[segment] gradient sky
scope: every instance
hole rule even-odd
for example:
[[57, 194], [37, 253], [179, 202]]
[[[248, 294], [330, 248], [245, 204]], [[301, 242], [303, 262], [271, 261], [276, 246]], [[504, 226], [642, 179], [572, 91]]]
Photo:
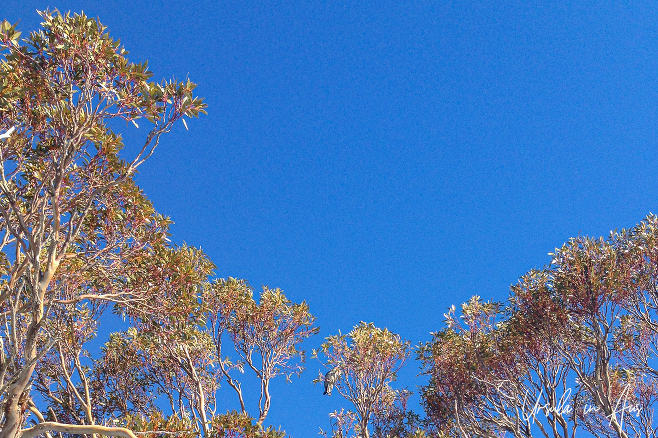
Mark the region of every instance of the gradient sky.
[[[658, 212], [658, 123], [658, 16], [656, 2], [362, 1], [72, 1], [2, 0], [0, 17], [19, 24], [20, 31], [35, 30], [40, 20], [35, 9], [55, 8], [95, 15], [122, 41], [134, 62], [148, 60], [155, 79], [190, 76], [207, 102], [209, 115], [188, 122], [189, 132], [180, 126], [164, 139], [155, 156], [141, 167], [137, 180], [158, 211], [174, 219], [173, 241], [202, 247], [217, 265], [217, 276], [246, 278], [257, 290], [263, 284], [281, 288], [292, 301], [307, 300], [322, 330], [305, 348], [317, 348], [325, 336], [348, 331], [361, 320], [386, 327], [418, 345], [443, 326], [443, 312], [475, 295], [504, 301], [517, 277], [550, 261], [547, 253], [575, 235], [607, 235], [611, 229], [632, 227], [650, 212]], [[329, 426], [327, 412], [349, 406], [339, 397], [321, 397], [322, 389], [311, 384], [321, 365], [309, 358], [308, 371], [290, 384], [275, 382], [269, 424], [280, 425], [295, 438], [311, 437]], [[405, 366], [398, 385], [416, 389], [418, 365], [412, 360]], [[238, 408], [234, 395], [227, 386], [220, 393], [229, 408]], [[129, 125], [124, 131], [129, 141], [136, 130]]]

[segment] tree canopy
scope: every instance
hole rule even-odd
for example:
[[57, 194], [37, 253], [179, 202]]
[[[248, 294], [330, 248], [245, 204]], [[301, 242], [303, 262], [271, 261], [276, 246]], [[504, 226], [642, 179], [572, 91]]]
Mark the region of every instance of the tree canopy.
[[[211, 281], [214, 265], [199, 249], [169, 244], [169, 219], [158, 214], [133, 179], [136, 169], [152, 156], [161, 139], [179, 121], [205, 113], [206, 104], [192, 93], [196, 85], [189, 80], [153, 82], [146, 63], [136, 64], [128, 60], [127, 53], [99, 21], [83, 15], [44, 11], [42, 29], [22, 40], [16, 26], [3, 21], [0, 30], [0, 128], [8, 132], [0, 142], [1, 313], [0, 392], [4, 407], [0, 423], [4, 437], [62, 434], [96, 434], [132, 437], [138, 432], [201, 434], [205, 436], [252, 436], [261, 430], [270, 406], [269, 381], [277, 375], [301, 372], [304, 357], [297, 344], [317, 331], [307, 305], [290, 303], [280, 290], [265, 288], [257, 302], [247, 282], [232, 279]], [[131, 321], [128, 331], [111, 334], [98, 359], [90, 356], [84, 344], [96, 336], [100, 315], [110, 309]], [[248, 365], [262, 383], [256, 425], [248, 414], [233, 372]], [[240, 412], [216, 414], [216, 392], [223, 377], [240, 395]], [[144, 142], [126, 159], [121, 135], [116, 132], [121, 120], [145, 132]], [[222, 339], [232, 341], [241, 359], [232, 362], [222, 354]], [[171, 411], [164, 413], [159, 398], [167, 400]], [[282, 435], [270, 428], [267, 436]]]
[[543, 269], [530, 271], [512, 286], [509, 300], [505, 303], [484, 302], [477, 296], [463, 306], [460, 317], [453, 308], [445, 315], [447, 327], [433, 335], [433, 340], [423, 345], [418, 354], [425, 371], [432, 380], [421, 392], [431, 426], [447, 436], [535, 436], [568, 437], [581, 436], [584, 431], [595, 436], [618, 437], [655, 437], [658, 429], [653, 415], [657, 392], [656, 351], [658, 232], [658, 217], [651, 215], [635, 227], [610, 234], [607, 239], [583, 237], [574, 238], [553, 253], [551, 264]]

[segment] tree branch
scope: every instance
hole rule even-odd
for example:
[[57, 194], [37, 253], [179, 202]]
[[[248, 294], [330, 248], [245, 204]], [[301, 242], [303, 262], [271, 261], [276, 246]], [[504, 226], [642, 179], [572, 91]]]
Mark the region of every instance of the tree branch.
[[78, 435], [87, 434], [98, 434], [108, 436], [115, 436], [127, 438], [138, 438], [130, 429], [115, 427], [109, 427], [97, 425], [76, 425], [53, 422], [44, 422], [27, 429], [24, 429], [19, 432], [18, 438], [33, 438], [51, 431]]

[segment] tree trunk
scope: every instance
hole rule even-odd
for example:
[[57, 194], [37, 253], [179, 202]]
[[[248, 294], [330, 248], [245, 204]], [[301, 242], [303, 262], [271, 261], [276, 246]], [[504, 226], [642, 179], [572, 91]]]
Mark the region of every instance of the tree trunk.
[[369, 438], [368, 421], [367, 417], [366, 419], [361, 419], [360, 430], [361, 428], [360, 432], [361, 434], [360, 438]]
[[19, 432], [22, 425], [22, 415], [19, 403], [19, 396], [15, 391], [13, 387], [12, 389], [8, 394], [8, 398], [5, 407], [5, 420], [0, 433], [0, 438], [11, 438], [16, 437]]

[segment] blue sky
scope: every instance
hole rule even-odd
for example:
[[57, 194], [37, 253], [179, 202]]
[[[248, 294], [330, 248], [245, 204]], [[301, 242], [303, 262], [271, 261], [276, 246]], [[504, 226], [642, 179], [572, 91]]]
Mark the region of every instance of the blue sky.
[[[322, 330], [306, 347], [317, 348], [324, 336], [348, 331], [362, 319], [386, 327], [417, 344], [441, 328], [445, 309], [474, 295], [502, 301], [520, 274], [549, 262], [548, 253], [576, 234], [605, 235], [612, 229], [632, 226], [650, 212], [657, 212], [658, 147], [658, 12], [654, 2], [608, 2], [340, 1], [69, 1], [3, 0], [0, 15], [26, 31], [38, 28], [37, 10], [49, 7], [95, 15], [122, 41], [134, 62], [148, 60], [155, 79], [190, 76], [207, 102], [209, 115], [189, 122], [189, 132], [180, 126], [165, 139], [154, 157], [141, 168], [137, 180], [160, 212], [173, 218], [173, 241], [202, 247], [217, 265], [217, 276], [246, 278], [256, 288], [263, 284], [282, 288], [293, 301], [307, 300]], [[310, 359], [307, 372], [291, 384], [275, 383], [269, 424], [280, 425], [295, 438], [315, 436], [319, 427], [328, 429], [328, 412], [346, 405], [339, 397], [321, 397], [321, 388], [311, 386], [320, 364]], [[401, 385], [415, 389], [417, 366], [412, 360], [401, 375]], [[227, 386], [227, 406], [238, 407]]]

